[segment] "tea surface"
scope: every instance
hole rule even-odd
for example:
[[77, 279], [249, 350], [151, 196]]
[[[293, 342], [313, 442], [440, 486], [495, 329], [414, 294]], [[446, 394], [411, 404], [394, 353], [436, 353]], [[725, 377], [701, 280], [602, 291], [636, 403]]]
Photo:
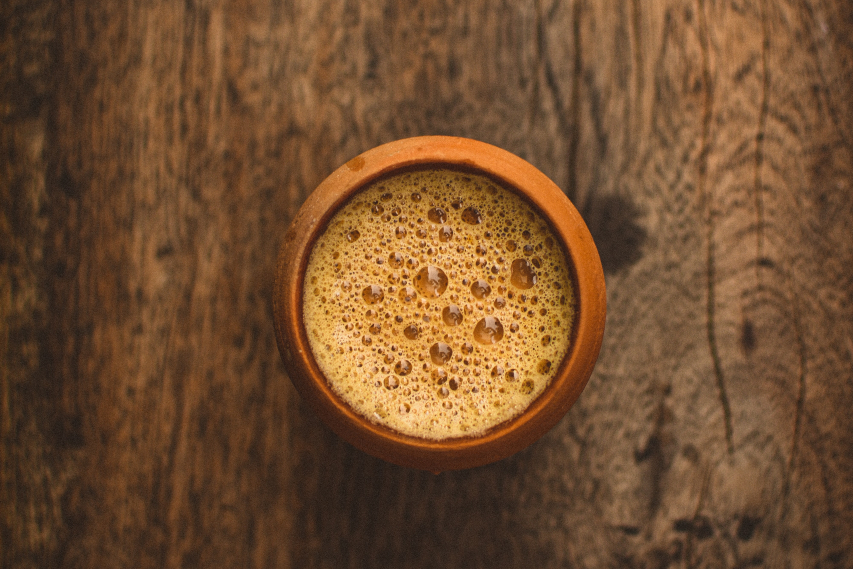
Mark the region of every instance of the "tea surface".
[[453, 170], [430, 169], [399, 174], [373, 183], [355, 195], [335, 213], [311, 252], [304, 280], [303, 316], [312, 350], [333, 391], [354, 410], [374, 422], [404, 434], [433, 440], [479, 435], [523, 412], [547, 387], [569, 347], [575, 302], [567, 258], [547, 222], [529, 203], [486, 177]]

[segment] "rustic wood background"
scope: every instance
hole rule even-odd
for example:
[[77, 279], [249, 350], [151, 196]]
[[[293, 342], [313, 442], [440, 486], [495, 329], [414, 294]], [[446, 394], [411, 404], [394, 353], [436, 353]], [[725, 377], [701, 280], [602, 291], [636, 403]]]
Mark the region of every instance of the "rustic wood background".
[[[847, 0], [610, 1], [606, 0], [392, 0], [98, 1], [5, 0], [0, 7], [0, 555], [3, 567], [454, 567], [853, 567], [853, 5]], [[271, 273], [279, 240], [302, 199], [332, 170], [361, 151], [400, 137], [446, 133], [481, 139], [520, 154], [553, 178], [583, 212], [600, 248], [608, 282], [609, 320], [598, 367], [579, 402], [553, 431], [524, 452], [492, 466], [436, 476], [381, 463], [338, 440], [305, 408], [280, 366], [270, 318]]]

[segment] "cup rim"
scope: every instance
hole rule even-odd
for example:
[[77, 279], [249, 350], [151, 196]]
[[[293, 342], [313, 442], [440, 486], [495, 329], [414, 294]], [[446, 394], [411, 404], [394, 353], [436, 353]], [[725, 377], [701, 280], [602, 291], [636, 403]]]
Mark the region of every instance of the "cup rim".
[[[292, 221], [279, 250], [273, 293], [273, 312], [277, 343], [289, 377], [301, 395], [323, 421], [341, 437], [367, 453], [399, 465], [437, 472], [480, 466], [505, 458], [525, 448], [555, 426], [579, 397], [593, 370], [602, 342], [606, 313], [605, 281], [597, 250], [587, 227], [577, 210], [554, 182], [525, 160], [493, 145], [471, 139], [445, 136], [425, 136], [404, 139], [381, 145], [354, 157], [331, 174], [308, 197]], [[329, 218], [359, 190], [378, 178], [403, 170], [431, 166], [443, 166], [477, 172], [495, 180], [533, 204], [546, 219], [560, 242], [574, 272], [575, 317], [569, 349], [546, 389], [520, 414], [491, 428], [484, 435], [436, 440], [417, 438], [375, 423], [355, 411], [333, 392], [312, 354], [302, 316], [304, 274], [314, 242], [324, 231]]]

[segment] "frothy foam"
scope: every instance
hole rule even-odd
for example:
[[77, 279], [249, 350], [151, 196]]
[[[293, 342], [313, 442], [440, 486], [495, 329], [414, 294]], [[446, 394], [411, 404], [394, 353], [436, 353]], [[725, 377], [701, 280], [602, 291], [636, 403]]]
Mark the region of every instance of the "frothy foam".
[[483, 176], [449, 170], [431, 169], [396, 175], [365, 187], [336, 212], [312, 249], [304, 280], [303, 316], [312, 350], [333, 391], [359, 414], [401, 433], [434, 440], [465, 436], [478, 436], [521, 413], [548, 385], [568, 349], [574, 315], [574, 296], [567, 259], [547, 223], [526, 201]]

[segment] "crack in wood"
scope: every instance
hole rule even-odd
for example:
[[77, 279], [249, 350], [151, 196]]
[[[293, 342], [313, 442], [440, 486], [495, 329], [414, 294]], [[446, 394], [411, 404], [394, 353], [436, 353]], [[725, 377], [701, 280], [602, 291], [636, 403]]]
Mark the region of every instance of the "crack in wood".
[[[534, 0], [534, 14], [535, 22], [534, 51], [535, 74], [531, 83], [530, 105], [528, 111], [528, 123], [531, 130], [540, 106], [540, 100], [539, 83], [540, 77], [545, 77], [547, 86], [551, 89], [551, 93], [556, 105], [559, 100], [554, 91], [551, 82], [554, 77], [549, 77], [545, 45], [544, 23], [542, 13], [541, 0]], [[562, 124], [564, 120], [558, 111], [556, 118], [558, 126], [562, 131]]]
[[[572, 94], [570, 102], [571, 108], [567, 111], [563, 103], [564, 99], [557, 81], [557, 76], [552, 65], [551, 59], [547, 54], [545, 34], [545, 18], [542, 13], [541, 1], [537, 0], [535, 4], [536, 20], [536, 52], [537, 66], [541, 66], [546, 88], [550, 94], [555, 113], [558, 128], [561, 135], [568, 140], [568, 146], [566, 159], [568, 166], [566, 185], [566, 195], [575, 203], [577, 180], [576, 167], [579, 136], [576, 86], [579, 80], [577, 69], [573, 72]], [[534, 91], [532, 99], [534, 107], [538, 98], [538, 87], [534, 87]], [[577, 68], [577, 52], [575, 52], [575, 64]], [[531, 120], [534, 115], [531, 110]], [[575, 44], [579, 41], [576, 36]]]
[[698, 21], [704, 91], [700, 154], [698, 162], [698, 191], [706, 203], [706, 238], [707, 242], [706, 255], [706, 288], [707, 292], [706, 323], [707, 340], [720, 402], [722, 408], [727, 449], [729, 454], [733, 454], [733, 432], [731, 410], [716, 337], [715, 320], [715, 305], [716, 301], [715, 282], [716, 275], [715, 262], [715, 230], [712, 191], [707, 189], [707, 177], [708, 155], [710, 147], [710, 126], [714, 103], [710, 72], [708, 31], [705, 10], [704, 0], [697, 0]]
[[[641, 31], [640, 0], [632, 0], [632, 16], [631, 20], [632, 32], [632, 46], [634, 58], [633, 60], [635, 68], [634, 81], [634, 104], [639, 108], [635, 113], [637, 120], [642, 121], [642, 93], [644, 85], [643, 65]], [[637, 136], [641, 134], [641, 129], [638, 128], [633, 134]]]
[[[756, 256], [759, 260], [764, 258], [764, 212], [762, 167], [764, 159], [764, 143], [768, 105], [769, 79], [768, 62], [769, 40], [766, 7], [766, 0], [762, 0], [760, 5], [762, 33], [761, 63], [762, 69], [762, 90], [755, 144], [754, 188], [756, 215], [756, 246], [757, 252]], [[760, 286], [760, 277], [761, 271], [757, 270], [757, 278]], [[762, 265], [758, 264], [757, 268]]]
[[573, 72], [570, 98], [571, 102], [571, 133], [568, 152], [568, 182], [567, 195], [571, 201], [577, 204], [578, 194], [578, 182], [577, 169], [578, 151], [580, 140], [580, 132], [579, 128], [580, 120], [580, 84], [582, 76], [582, 50], [580, 18], [581, 14], [581, 0], [576, 0], [573, 5], [572, 14], [573, 36]]
[[[785, 473], [782, 491], [782, 509], [779, 519], [784, 519], [787, 515], [792, 482], [796, 459], [799, 449], [806, 393], [807, 352], [799, 316], [799, 306], [795, 305], [793, 321], [798, 349], [799, 361], [798, 386], [790, 454]], [[793, 290], [793, 285], [788, 284]], [[792, 290], [792, 296], [796, 297]]]

